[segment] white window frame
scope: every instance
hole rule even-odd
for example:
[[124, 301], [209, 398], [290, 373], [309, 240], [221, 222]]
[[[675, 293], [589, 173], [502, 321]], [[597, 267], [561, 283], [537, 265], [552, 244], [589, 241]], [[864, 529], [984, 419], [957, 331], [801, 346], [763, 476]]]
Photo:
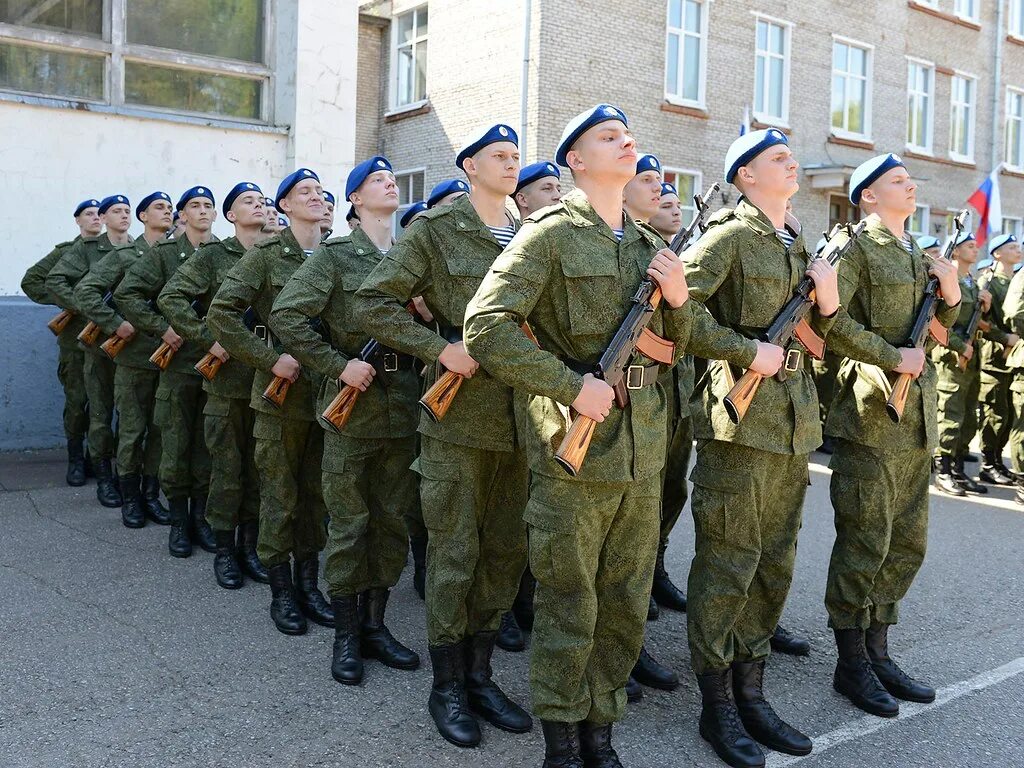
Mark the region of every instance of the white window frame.
[[421, 9], [429, 9], [429, 3], [425, 2], [415, 6], [403, 9], [392, 17], [390, 37], [390, 72], [388, 94], [389, 114], [394, 114], [414, 110], [424, 106], [429, 102], [429, 32], [422, 36], [415, 36], [412, 42], [413, 50], [413, 65], [415, 68], [415, 47], [421, 44], [428, 44], [425, 92], [423, 98], [406, 103], [399, 103], [398, 70], [399, 57], [398, 30], [398, 19], [409, 14], [418, 13]]
[[[1005, 134], [1004, 158], [1006, 166], [1014, 171], [1024, 171], [1024, 89], [1007, 86], [1007, 91], [1005, 107], [1004, 136]], [[1017, 147], [1018, 163], [1012, 163], [1010, 157], [1010, 134], [1009, 125], [1012, 119], [1018, 123], [1017, 136]], [[1018, 116], [1011, 116], [1010, 111], [1011, 104], [1014, 98], [1021, 99], [1022, 114]]]
[[[422, 181], [424, 201], [428, 191], [426, 185], [426, 166], [420, 166], [412, 168], [399, 170], [394, 172], [396, 184], [400, 185], [402, 179], [419, 174], [423, 175]], [[400, 219], [416, 200], [412, 200], [409, 204], [401, 204], [393, 216], [392, 234], [396, 238], [401, 232]]]
[[[834, 61], [834, 45], [840, 44], [861, 49], [865, 54], [866, 69], [865, 74], [864, 133], [858, 133], [831, 125], [831, 115], [829, 120], [831, 134], [836, 137], [868, 142], [872, 142], [872, 105], [874, 46], [849, 38], [834, 34], [832, 34], [833, 44], [832, 58]], [[831, 68], [832, 77], [836, 75], [836, 70]], [[843, 73], [845, 77], [851, 76], [847, 73]]]
[[[701, 171], [697, 169], [663, 165], [663, 179], [668, 173], [676, 174], [676, 177], [683, 175], [694, 178], [694, 194], [700, 195], [703, 194], [703, 176]], [[684, 213], [682, 223], [683, 227], [689, 226], [696, 214], [696, 209], [693, 202], [692, 197], [684, 198], [680, 195], [680, 206]], [[689, 220], [686, 217], [686, 211], [691, 212]]]
[[[752, 79], [754, 89], [753, 110], [753, 116], [759, 122], [789, 129], [789, 118], [792, 48], [792, 41], [793, 23], [782, 19], [751, 11], [755, 19], [754, 49], [755, 61], [755, 70]], [[783, 28], [784, 54], [783, 52], [782, 116], [777, 116], [757, 111], [756, 107], [758, 96], [756, 89], [756, 58], [762, 54], [757, 48], [757, 25], [762, 22]], [[766, 67], [765, 89], [770, 89], [770, 79], [767, 75]], [[763, 54], [767, 57], [774, 57], [778, 55], [767, 51]]]
[[[918, 204], [916, 208], [915, 212], [907, 221], [907, 231], [911, 233], [916, 239], [929, 234], [931, 225], [930, 218], [930, 206]], [[922, 228], [919, 232], [910, 230], [909, 225], [918, 212], [921, 212], [921, 218]]]
[[[36, 48], [49, 48], [71, 53], [90, 54], [105, 58], [103, 100], [55, 96], [40, 93], [0, 89], [0, 100], [76, 109], [79, 104], [96, 105], [90, 110], [129, 115], [166, 117], [182, 122], [200, 122], [205, 125], [236, 127], [240, 124], [257, 129], [273, 123], [273, 105], [275, 100], [274, 45], [276, 34], [276, 0], [264, 0], [263, 63], [247, 62], [127, 42], [127, 0], [103, 0], [103, 32], [100, 38], [78, 33], [19, 26], [0, 22], [0, 41]], [[220, 115], [125, 102], [125, 61], [224, 75], [230, 75], [262, 81], [260, 116], [254, 119], [228, 115]]]
[[[950, 139], [949, 156], [953, 161], [968, 163], [974, 163], [977, 111], [978, 77], [965, 72], [955, 71], [951, 79], [950, 104]], [[964, 154], [959, 153], [953, 148], [954, 128], [958, 121], [958, 111], [965, 108], [969, 110], [969, 117], [966, 128], [968, 133], [968, 152]], [[954, 83], [959, 79], [970, 83], [971, 101], [965, 104], [955, 101]]]
[[907, 122], [907, 135], [909, 132], [911, 115], [910, 104], [911, 93], [910, 88], [910, 73], [912, 67], [922, 67], [930, 71], [930, 91], [927, 95], [928, 100], [927, 109], [927, 124], [926, 145], [920, 145], [912, 144], [908, 135], [906, 139], [906, 150], [929, 156], [933, 154], [935, 121], [934, 119], [936, 88], [936, 68], [934, 62], [907, 56], [907, 84], [906, 88], [907, 98], [905, 118]]
[[[700, 49], [698, 83], [698, 96], [696, 100], [686, 98], [676, 93], [670, 93], [666, 85], [664, 97], [666, 102], [682, 106], [686, 106], [702, 109], [706, 109], [706, 84], [710, 5], [709, 0], [695, 0], [701, 7], [701, 16], [699, 36]], [[669, 48], [669, 36], [673, 34], [679, 36], [681, 44], [688, 37], [692, 38], [694, 34], [681, 28], [676, 28], [669, 25], [669, 0], [665, 0], [666, 24], [665, 49], [665, 71], [667, 77]], [[685, 79], [684, 66], [684, 47], [680, 45], [680, 56], [677, 66], [678, 75], [677, 90], [682, 91], [681, 82]], [[685, 25], [685, 6], [683, 10]]]
[[1024, 40], [1024, 0], [1007, 0], [1009, 8], [1007, 31], [1010, 36], [1018, 40]]
[[[954, 0], [954, 14], [957, 18], [969, 21], [974, 23], [978, 23], [980, 15], [980, 4], [981, 0]], [[965, 5], [970, 5], [969, 9], [965, 11], [964, 8]]]
[[1013, 233], [1019, 242], [1024, 236], [1024, 221], [1021, 217], [1007, 216], [1003, 216], [1003, 233]]

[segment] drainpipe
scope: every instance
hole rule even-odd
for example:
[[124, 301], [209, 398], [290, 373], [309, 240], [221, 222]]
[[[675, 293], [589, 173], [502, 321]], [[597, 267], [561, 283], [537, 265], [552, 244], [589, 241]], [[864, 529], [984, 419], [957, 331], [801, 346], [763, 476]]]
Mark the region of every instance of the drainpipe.
[[529, 88], [529, 72], [531, 49], [531, 20], [533, 0], [524, 0], [523, 43], [523, 56], [521, 78], [520, 129], [519, 136], [519, 148], [524, 166], [528, 161], [527, 146], [528, 92]]
[[995, 43], [992, 108], [991, 168], [995, 169], [1000, 164], [1002, 145], [1000, 141], [1001, 130], [1000, 119], [1000, 106], [1002, 102], [1002, 79], [1004, 24], [1004, 9], [1005, 3], [1000, 0], [996, 4], [996, 36]]

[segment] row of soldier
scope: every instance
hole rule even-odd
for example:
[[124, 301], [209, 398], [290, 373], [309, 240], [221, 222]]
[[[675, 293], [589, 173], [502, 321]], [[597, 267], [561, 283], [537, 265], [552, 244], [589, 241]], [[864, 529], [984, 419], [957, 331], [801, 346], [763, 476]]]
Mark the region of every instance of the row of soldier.
[[[797, 161], [780, 130], [755, 131], [733, 142], [724, 161], [725, 179], [742, 193], [737, 207], [716, 212], [683, 256], [665, 246], [681, 229], [680, 199], [652, 155], [640, 155], [622, 110], [601, 103], [568, 122], [553, 161], [520, 168], [516, 132], [500, 123], [472, 135], [455, 159], [466, 180], [448, 181], [403, 215], [400, 241], [391, 238], [399, 193], [387, 159], [371, 157], [349, 173], [345, 188], [352, 234], [325, 240], [332, 214], [316, 172], [302, 167], [280, 182], [272, 207], [256, 184], [242, 181], [222, 201], [234, 237], [214, 239], [215, 195], [204, 185], [188, 189], [176, 203], [183, 228], [172, 240], [170, 196], [153, 192], [135, 208], [145, 234], [131, 241], [126, 196], [86, 201], [75, 211], [82, 237], [57, 248], [25, 276], [25, 293], [74, 314], [60, 338], [70, 484], [84, 483], [84, 412], [101, 504], [121, 507], [123, 524], [170, 523], [169, 553], [188, 557], [194, 542], [214, 552], [218, 584], [237, 589], [245, 577], [271, 583], [271, 617], [284, 634], [304, 633], [309, 620], [335, 629], [331, 673], [341, 684], [362, 684], [368, 658], [405, 671], [419, 667], [420, 656], [393, 636], [384, 621], [389, 597], [412, 549], [415, 585], [425, 596], [433, 681], [427, 706], [441, 736], [462, 747], [480, 744], [480, 720], [517, 734], [533, 727], [530, 713], [503, 693], [491, 676], [494, 644], [521, 651], [523, 630], [532, 630], [530, 682], [533, 712], [544, 726], [545, 766], [619, 766], [611, 729], [642, 684], [671, 689], [680, 681], [643, 649], [644, 622], [662, 607], [687, 611], [689, 651], [702, 696], [700, 733], [730, 766], [764, 765], [763, 747], [798, 755], [810, 753], [812, 740], [780, 718], [764, 695], [763, 678], [771, 647], [805, 653], [807, 645], [777, 627], [791, 581], [811, 451], [823, 443], [817, 395], [806, 345], [763, 341], [765, 331], [806, 276], [815, 290], [808, 326], [841, 361], [824, 431], [831, 441], [836, 534], [825, 601], [839, 654], [832, 685], [858, 708], [886, 718], [899, 714], [898, 700], [931, 701], [935, 690], [907, 675], [888, 654], [888, 631], [925, 555], [931, 453], [937, 444], [935, 363], [905, 342], [931, 275], [941, 288], [936, 320], [947, 329], [964, 312], [956, 266], [922, 251], [903, 227], [915, 207], [916, 186], [899, 156], [881, 154], [855, 170], [849, 196], [868, 216], [838, 269], [810, 255], [788, 203], [797, 190]], [[659, 288], [646, 328], [665, 357], [631, 354], [624, 387], [612, 388], [597, 364], [646, 279]], [[697, 539], [686, 595], [672, 583], [663, 565], [668, 536], [688, 498], [685, 474], [696, 439], [691, 506]], [[556, 454], [572, 424], [585, 420], [594, 426], [585, 461], [568, 474]], [[726, 407], [735, 374], [744, 369], [761, 382], [755, 400], [738, 424]], [[887, 418], [885, 382], [901, 376], [911, 382], [900, 424]], [[82, 352], [76, 339], [89, 320], [120, 349], [113, 364], [98, 345]], [[558, 166], [570, 168], [576, 189], [561, 197]], [[445, 382], [429, 414], [416, 404]], [[329, 601], [318, 588], [320, 552]], [[288, 227], [267, 236], [280, 211]], [[115, 479], [112, 421], [118, 411]], [[329, 417], [344, 402], [344, 419]]]

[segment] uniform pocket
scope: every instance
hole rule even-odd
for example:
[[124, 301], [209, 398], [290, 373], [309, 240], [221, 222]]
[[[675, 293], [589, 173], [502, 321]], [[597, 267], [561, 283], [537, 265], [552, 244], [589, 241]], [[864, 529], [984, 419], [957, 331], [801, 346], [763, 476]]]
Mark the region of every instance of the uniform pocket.
[[889, 328], [902, 325], [908, 316], [908, 310], [912, 311], [917, 306], [916, 287], [914, 282], [887, 275], [871, 275], [870, 317], [873, 328]]
[[272, 417], [266, 419], [263, 414], [257, 413], [253, 428], [253, 437], [258, 440], [281, 441], [283, 428], [280, 420]]
[[536, 578], [543, 584], [556, 587], [562, 591], [570, 590], [580, 577], [583, 567], [576, 543], [575, 514], [571, 508], [550, 505], [532, 496], [528, 501], [523, 513], [523, 519], [528, 525], [529, 537], [530, 567]]
[[570, 329], [574, 336], [610, 335], [616, 331], [624, 316], [621, 294], [621, 284], [617, 262], [612, 258], [598, 258], [596, 254], [567, 251], [560, 256], [560, 263], [565, 282]]
[[411, 467], [421, 476], [420, 488], [421, 504], [424, 523], [429, 530], [446, 532], [454, 529], [460, 509], [467, 504], [466, 493], [460, 493], [462, 482], [462, 475], [459, 465], [425, 458], [421, 455]]
[[791, 294], [788, 260], [783, 260], [774, 253], [759, 253], [755, 251], [743, 256], [741, 260], [741, 266], [743, 274], [740, 326], [754, 328], [768, 327]]

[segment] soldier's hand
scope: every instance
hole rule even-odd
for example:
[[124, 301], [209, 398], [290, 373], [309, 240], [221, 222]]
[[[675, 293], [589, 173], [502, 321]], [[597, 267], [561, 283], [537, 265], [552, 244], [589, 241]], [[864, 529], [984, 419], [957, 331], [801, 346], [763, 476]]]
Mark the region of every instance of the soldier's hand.
[[924, 367], [925, 361], [925, 354], [923, 350], [915, 347], [913, 348], [902, 348], [899, 350], [901, 355], [901, 362], [894, 370], [895, 373], [912, 375], [915, 379], [919, 377]]
[[450, 343], [440, 354], [438, 360], [445, 368], [466, 378], [471, 378], [480, 365], [467, 353], [464, 343], [460, 341], [456, 343]]
[[1020, 337], [1016, 334], [1011, 333], [1007, 335], [1005, 347], [1009, 349], [1017, 345], [1020, 341]]
[[818, 308], [819, 314], [825, 317], [831, 317], [838, 309], [840, 304], [837, 273], [834, 267], [825, 259], [813, 259], [806, 271], [806, 275], [810, 277], [814, 283], [815, 299]]
[[283, 378], [292, 383], [296, 381], [301, 370], [299, 362], [289, 354], [283, 353], [278, 359], [270, 371], [274, 376]]
[[119, 326], [115, 332], [116, 336], [122, 339], [129, 339], [134, 335], [135, 331], [134, 327], [129, 321], [125, 320]]
[[422, 296], [413, 297], [412, 301], [416, 314], [426, 322], [433, 322], [434, 318]]
[[777, 345], [765, 342], [757, 341], [757, 352], [754, 361], [750, 364], [750, 369], [762, 376], [769, 377], [774, 376], [783, 364], [785, 352], [783, 348]]
[[955, 306], [961, 301], [961, 295], [957, 269], [955, 264], [941, 257], [930, 257], [929, 273], [938, 279], [944, 302], [949, 306]]
[[347, 385], [354, 387], [364, 393], [373, 381], [376, 371], [373, 365], [358, 359], [350, 359], [339, 377], [340, 381]]
[[987, 312], [990, 310], [992, 298], [992, 294], [988, 290], [982, 289], [979, 293], [979, 300], [982, 306], [983, 312]]
[[688, 287], [685, 280], [683, 262], [671, 249], [663, 248], [656, 253], [647, 270], [647, 275], [657, 282], [661, 290], [663, 298], [668, 305], [673, 308], [680, 308], [688, 299]]
[[961, 354], [966, 361], [970, 361], [974, 355], [974, 347], [973, 343], [969, 343]]
[[614, 403], [614, 389], [603, 380], [589, 373], [584, 375], [583, 387], [571, 405], [580, 414], [600, 423], [607, 417]]
[[171, 347], [175, 351], [179, 350], [183, 343], [182, 337], [177, 334], [172, 327], [169, 326], [167, 330], [162, 334], [161, 339]]
[[230, 356], [226, 349], [222, 347], [216, 340], [211, 347], [209, 352], [219, 359], [223, 363], [229, 360]]

